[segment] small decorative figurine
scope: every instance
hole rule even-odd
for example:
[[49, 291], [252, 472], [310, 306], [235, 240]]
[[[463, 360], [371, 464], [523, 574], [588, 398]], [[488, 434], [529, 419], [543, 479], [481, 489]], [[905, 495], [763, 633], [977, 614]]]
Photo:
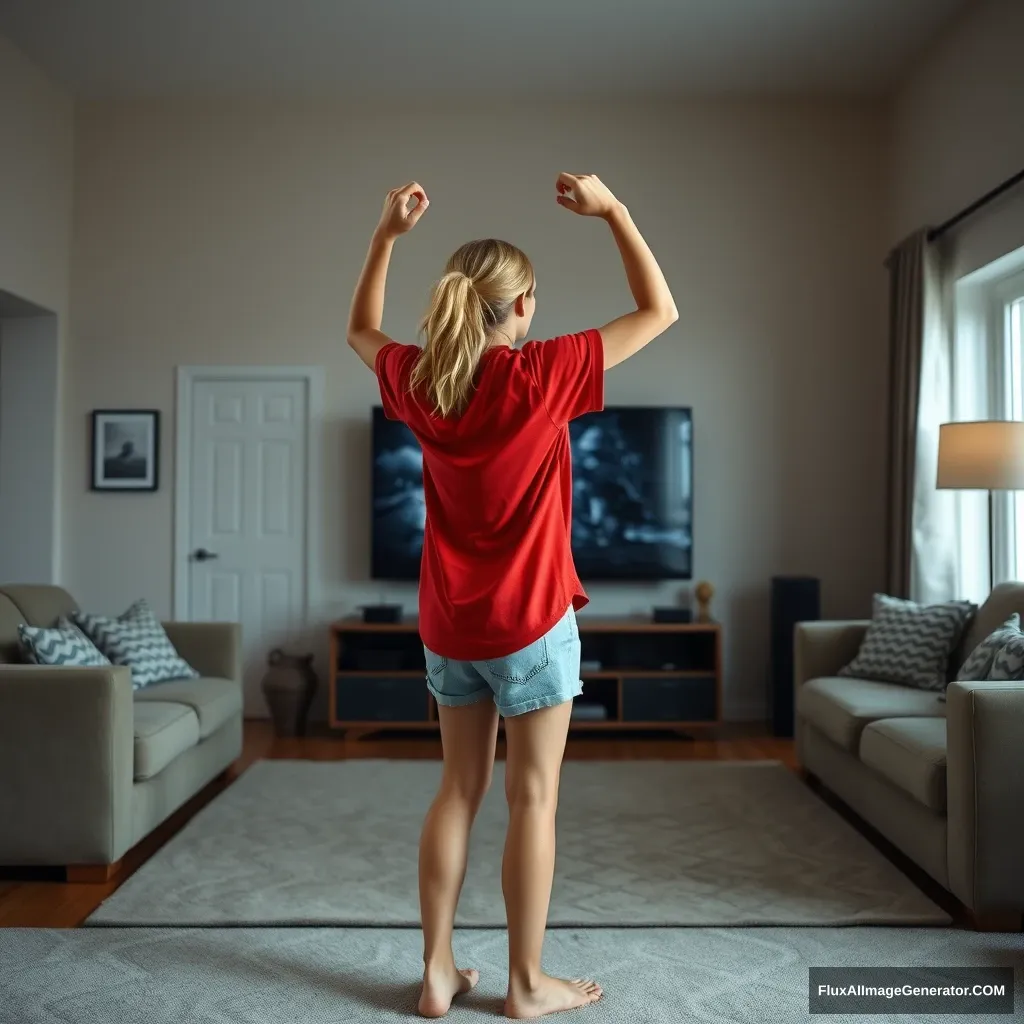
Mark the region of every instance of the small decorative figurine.
[[714, 595], [714, 588], [708, 581], [699, 581], [694, 589], [694, 595], [697, 601], [697, 621], [704, 622], [711, 622], [710, 603]]

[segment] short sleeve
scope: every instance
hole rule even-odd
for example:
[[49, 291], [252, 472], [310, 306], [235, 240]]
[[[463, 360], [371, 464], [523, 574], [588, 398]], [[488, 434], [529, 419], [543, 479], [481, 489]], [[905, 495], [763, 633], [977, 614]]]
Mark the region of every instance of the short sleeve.
[[560, 426], [586, 413], [602, 410], [604, 401], [604, 360], [602, 339], [598, 330], [590, 330], [580, 333], [562, 336], [543, 342], [530, 342], [522, 348], [532, 374], [540, 389], [548, 412], [554, 422]]
[[378, 380], [383, 409], [386, 417], [392, 420], [404, 420], [406, 411], [409, 373], [413, 363], [421, 350], [416, 346], [392, 342], [383, 346], [377, 353], [374, 370]]

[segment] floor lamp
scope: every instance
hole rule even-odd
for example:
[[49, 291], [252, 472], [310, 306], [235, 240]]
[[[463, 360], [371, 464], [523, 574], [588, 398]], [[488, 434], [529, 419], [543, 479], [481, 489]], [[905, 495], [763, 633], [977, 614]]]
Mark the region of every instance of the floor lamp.
[[940, 425], [937, 487], [941, 489], [982, 490], [988, 492], [989, 557], [990, 587], [995, 585], [993, 513], [993, 491], [1024, 490], [1024, 421], [976, 421]]

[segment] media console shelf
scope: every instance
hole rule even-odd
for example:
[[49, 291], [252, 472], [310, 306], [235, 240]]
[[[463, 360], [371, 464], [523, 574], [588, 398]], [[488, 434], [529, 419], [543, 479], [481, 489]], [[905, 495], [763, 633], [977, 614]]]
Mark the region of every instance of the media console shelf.
[[[718, 623], [656, 624], [644, 619], [602, 619], [583, 615], [579, 619], [582, 653], [583, 692], [574, 703], [572, 730], [687, 730], [712, 726], [721, 721], [722, 637]], [[351, 731], [352, 735], [384, 729], [437, 730], [437, 706], [426, 688], [423, 652], [415, 620], [392, 624], [369, 624], [357, 619], [341, 620], [330, 626], [330, 661], [329, 724], [333, 728]]]

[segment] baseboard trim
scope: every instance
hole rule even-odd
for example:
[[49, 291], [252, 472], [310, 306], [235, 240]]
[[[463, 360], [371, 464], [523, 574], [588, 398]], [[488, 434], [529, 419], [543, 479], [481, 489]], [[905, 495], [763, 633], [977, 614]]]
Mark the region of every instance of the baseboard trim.
[[123, 861], [119, 860], [112, 864], [82, 865], [69, 865], [65, 868], [66, 882], [74, 884], [100, 884], [108, 882], [118, 874], [122, 866]]

